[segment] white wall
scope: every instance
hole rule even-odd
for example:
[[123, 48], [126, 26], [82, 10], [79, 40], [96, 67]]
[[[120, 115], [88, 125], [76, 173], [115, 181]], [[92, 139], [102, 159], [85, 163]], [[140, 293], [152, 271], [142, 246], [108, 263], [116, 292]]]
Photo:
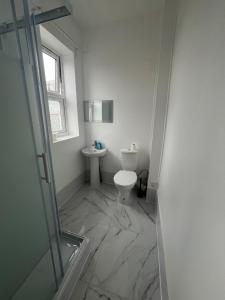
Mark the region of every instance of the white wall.
[[94, 139], [99, 139], [105, 143], [109, 151], [103, 162], [103, 171], [113, 173], [121, 168], [120, 161], [120, 149], [126, 147], [135, 141], [140, 147], [139, 164], [139, 168], [148, 168], [149, 162], [149, 145], [152, 134], [153, 101], [156, 67], [158, 61], [158, 57], [160, 40], [160, 20], [161, 14], [159, 12], [148, 17], [131, 19], [124, 21], [114, 23], [95, 29], [90, 30], [85, 33], [84, 74], [84, 99], [89, 100], [114, 99], [114, 124], [86, 124], [87, 143], [90, 145]]
[[224, 16], [225, 6], [224, 0], [182, 0], [179, 9], [179, 13], [173, 63], [166, 135], [158, 195], [160, 208], [164, 244], [169, 294], [170, 300], [225, 300], [225, 240], [224, 236], [225, 228], [225, 103], [225, 20]]
[[[73, 45], [75, 52], [75, 48], [78, 47], [77, 54], [75, 59], [77, 90], [78, 121], [79, 127], [79, 137], [77, 137], [63, 141], [58, 142], [53, 144], [52, 150], [53, 156], [53, 162], [54, 172], [56, 184], [56, 189], [58, 193], [61, 190], [74, 180], [85, 172], [85, 163], [84, 159], [79, 151], [86, 145], [85, 138], [84, 126], [83, 117], [83, 102], [82, 71], [82, 38], [81, 33], [76, 23], [72, 19], [71, 17], [67, 17], [54, 21], [49, 22], [50, 27], [46, 25], [49, 30], [53, 25], [52, 33], [55, 34], [58, 39], [63, 42], [65, 38], [65, 42]], [[58, 28], [61, 31], [57, 32], [57, 28]], [[64, 36], [63, 32], [67, 34]], [[56, 28], [54, 27], [55, 25], [58, 27]]]

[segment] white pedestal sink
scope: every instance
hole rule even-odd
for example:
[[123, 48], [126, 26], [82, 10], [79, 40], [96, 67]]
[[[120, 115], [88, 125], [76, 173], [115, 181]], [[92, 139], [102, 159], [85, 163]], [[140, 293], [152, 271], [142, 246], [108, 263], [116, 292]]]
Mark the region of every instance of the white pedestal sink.
[[108, 149], [104, 149], [100, 150], [88, 147], [81, 150], [82, 154], [90, 159], [90, 179], [91, 185], [92, 187], [96, 187], [100, 184], [99, 171], [99, 158], [104, 156], [106, 154], [107, 150]]

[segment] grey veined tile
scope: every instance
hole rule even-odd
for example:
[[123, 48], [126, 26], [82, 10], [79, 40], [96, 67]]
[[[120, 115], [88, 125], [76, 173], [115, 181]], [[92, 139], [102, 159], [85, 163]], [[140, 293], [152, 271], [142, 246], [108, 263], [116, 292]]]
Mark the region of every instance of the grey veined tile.
[[154, 242], [156, 239], [156, 232], [155, 225], [149, 217], [137, 203], [133, 202], [130, 206], [118, 203], [117, 206], [114, 211], [113, 216], [113, 220], [116, 226], [118, 226], [123, 229], [126, 230], [126, 229], [132, 231], [136, 233], [146, 234], [148, 238], [153, 240]]
[[147, 202], [137, 199], [133, 194], [130, 206], [124, 205], [118, 202], [118, 193], [114, 186], [102, 185], [97, 189], [92, 189], [88, 186], [83, 187], [60, 211], [60, 215], [63, 228], [88, 237], [91, 241], [92, 253], [91, 258], [74, 292], [72, 300], [93, 300], [97, 299], [115, 300], [119, 299], [124, 300], [160, 300], [157, 248], [156, 231], [155, 225], [151, 213], [151, 208]]
[[154, 244], [148, 240], [141, 234], [137, 234], [130, 231], [120, 229], [115, 227], [111, 227], [106, 237], [96, 251], [88, 267], [82, 277], [83, 280], [98, 288], [123, 298], [139, 300], [144, 299], [155, 299], [153, 297], [159, 285], [158, 270], [157, 253], [156, 244]]
[[[107, 291], [105, 291], [86, 282], [80, 280], [76, 286], [74, 291], [71, 297], [71, 300], [132, 300], [136, 299], [134, 295], [130, 298], [125, 298], [119, 295], [113, 294]], [[159, 287], [157, 282], [150, 293], [148, 293], [144, 294], [142, 298], [139, 299], [141, 300], [161, 300]]]
[[94, 287], [87, 283], [88, 282], [79, 281], [75, 289], [71, 298], [71, 300], [129, 300], [113, 294], [112, 294], [106, 291], [104, 291], [96, 287]]
[[80, 235], [85, 235], [96, 226], [99, 225], [106, 226], [106, 227], [111, 223], [111, 219], [106, 215], [104, 211], [100, 208], [95, 203], [88, 200], [88, 198], [84, 197], [81, 202], [77, 205], [72, 214], [67, 213], [67, 217], [62, 220], [62, 227], [65, 229], [75, 232]]
[[103, 184], [102, 183], [98, 189], [98, 191], [99, 191], [103, 194], [108, 198], [112, 200], [113, 201], [117, 201], [118, 197], [118, 192], [115, 186], [113, 185]]

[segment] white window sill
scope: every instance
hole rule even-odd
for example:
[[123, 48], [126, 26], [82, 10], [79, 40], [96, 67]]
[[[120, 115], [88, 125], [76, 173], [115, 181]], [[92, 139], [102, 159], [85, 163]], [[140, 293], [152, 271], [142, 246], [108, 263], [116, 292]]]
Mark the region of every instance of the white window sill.
[[62, 142], [72, 139], [79, 137], [76, 135], [67, 135], [65, 136], [57, 137], [56, 140], [53, 141], [53, 144], [60, 143], [58, 142]]

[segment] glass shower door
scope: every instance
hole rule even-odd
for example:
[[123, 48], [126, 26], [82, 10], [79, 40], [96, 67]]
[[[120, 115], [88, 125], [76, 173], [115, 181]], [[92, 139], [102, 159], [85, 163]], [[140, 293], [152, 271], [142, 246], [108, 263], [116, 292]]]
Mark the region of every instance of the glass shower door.
[[[37, 92], [35, 88], [36, 84], [33, 67], [29, 50], [29, 38], [26, 26], [21, 28], [19, 20], [25, 20], [22, 1], [18, 1], [15, 6], [12, 0], [12, 8], [9, 0], [0, 0], [0, 14], [1, 30], [5, 24], [14, 24], [11, 31], [6, 33], [0, 31], [0, 97], [1, 101], [0, 120], [1, 136], [0, 159], [0, 178], [1, 182], [0, 197], [0, 234], [1, 238], [0, 257], [0, 270], [1, 274], [0, 287], [0, 298], [5, 300], [9, 299], [20, 300], [30, 299], [35, 300], [45, 300], [52, 299], [56, 291], [62, 275], [62, 270], [60, 266], [60, 256], [57, 239], [57, 226], [53, 210], [50, 181], [44, 183], [41, 177], [48, 177], [48, 167], [46, 163], [46, 154], [44, 146], [42, 125], [36, 114]], [[24, 46], [27, 46], [27, 67], [24, 61]]]

